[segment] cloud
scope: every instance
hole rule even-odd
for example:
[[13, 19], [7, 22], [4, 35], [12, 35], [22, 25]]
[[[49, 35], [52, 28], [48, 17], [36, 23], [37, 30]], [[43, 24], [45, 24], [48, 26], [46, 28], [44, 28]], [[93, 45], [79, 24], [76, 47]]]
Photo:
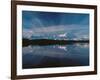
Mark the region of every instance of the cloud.
[[29, 38], [27, 39], [31, 38], [32, 34], [33, 36], [33, 31], [29, 29], [23, 29], [22, 34], [23, 38]]
[[89, 27], [86, 25], [76, 25], [72, 24], [74, 25], [61, 25], [57, 26], [59, 25], [44, 27], [46, 26], [42, 27], [39, 27], [35, 28], [37, 27], [34, 28], [33, 26], [32, 30], [36, 33], [48, 33], [55, 32], [64, 31], [68, 31], [68, 32], [72, 30], [74, 30], [85, 29], [87, 27], [85, 26]]
[[[43, 27], [36, 27], [38, 28], [34, 27], [33, 27], [29, 29], [23, 29], [23, 37], [26, 38], [31, 38], [33, 36], [47, 36], [47, 35], [51, 36], [65, 34], [66, 33], [70, 33], [70, 35], [68, 34], [66, 35], [66, 39], [68, 35], [69, 36], [71, 36], [71, 38], [75, 38], [76, 37], [77, 38], [82, 38], [80, 37], [88, 38], [89, 34], [89, 30], [88, 32], [89, 28], [88, 30], [88, 25], [77, 25], [73, 24], [71, 25], [62, 25], [56, 26], [58, 25], [53, 26]], [[72, 36], [76, 36], [74, 37]]]

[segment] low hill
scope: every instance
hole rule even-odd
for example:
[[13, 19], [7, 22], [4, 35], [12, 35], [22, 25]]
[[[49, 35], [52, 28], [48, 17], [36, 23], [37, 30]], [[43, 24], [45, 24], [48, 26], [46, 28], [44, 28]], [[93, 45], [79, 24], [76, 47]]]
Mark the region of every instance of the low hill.
[[47, 45], [64, 45], [78, 43], [89, 43], [89, 40], [59, 40], [45, 39], [37, 39], [31, 40], [27, 39], [23, 39], [23, 46], [32, 45], [42, 45], [40, 46]]

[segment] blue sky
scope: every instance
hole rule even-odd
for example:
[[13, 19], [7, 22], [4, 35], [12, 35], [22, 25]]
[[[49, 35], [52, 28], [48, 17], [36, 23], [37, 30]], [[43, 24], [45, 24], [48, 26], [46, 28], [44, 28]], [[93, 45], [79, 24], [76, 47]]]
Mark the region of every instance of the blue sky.
[[22, 11], [22, 21], [23, 33], [23, 37], [26, 38], [38, 39], [42, 38], [51, 39], [88, 39], [89, 37], [89, 14], [75, 13], [68, 13], [48, 12], [27, 11]]

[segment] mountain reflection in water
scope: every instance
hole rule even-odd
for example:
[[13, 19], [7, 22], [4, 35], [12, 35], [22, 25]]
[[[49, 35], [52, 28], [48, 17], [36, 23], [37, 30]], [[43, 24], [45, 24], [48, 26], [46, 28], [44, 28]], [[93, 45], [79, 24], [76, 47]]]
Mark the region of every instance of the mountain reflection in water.
[[23, 69], [34, 68], [40, 68], [55, 67], [62, 67], [77, 66], [88, 66], [89, 64], [89, 43], [75, 43], [77, 44], [63, 45], [52, 45], [40, 46], [36, 45], [38, 46], [34, 45], [36, 46], [28, 45], [30, 46], [24, 46], [22, 50], [23, 54], [22, 58], [23, 68]]

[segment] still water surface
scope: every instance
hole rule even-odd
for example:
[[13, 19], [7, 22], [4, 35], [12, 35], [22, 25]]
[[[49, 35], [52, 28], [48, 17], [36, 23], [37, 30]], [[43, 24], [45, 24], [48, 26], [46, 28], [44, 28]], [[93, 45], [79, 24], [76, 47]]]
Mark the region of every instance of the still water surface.
[[89, 44], [87, 43], [76, 43], [78, 44], [62, 45], [56, 45], [40, 46], [33, 46], [31, 45], [23, 47], [22, 52], [22, 59], [23, 69], [34, 68], [40, 68], [55, 67], [63, 67], [78, 66], [88, 66], [89, 64]]

